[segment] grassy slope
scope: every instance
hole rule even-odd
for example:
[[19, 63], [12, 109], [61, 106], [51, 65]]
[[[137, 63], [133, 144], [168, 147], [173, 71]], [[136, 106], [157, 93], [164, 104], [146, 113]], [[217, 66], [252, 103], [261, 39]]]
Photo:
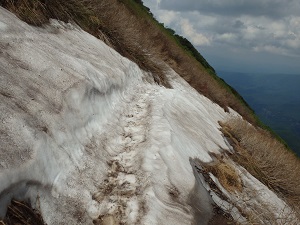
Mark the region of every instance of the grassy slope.
[[300, 218], [300, 182], [299, 178], [300, 164], [300, 160], [292, 152], [287, 151], [286, 147], [277, 140], [270, 136], [270, 133], [262, 129], [256, 129], [244, 121], [239, 119], [232, 119], [220, 124], [222, 127], [221, 131], [228, 139], [230, 143], [235, 149], [235, 153], [231, 157], [255, 177], [275, 192], [280, 197], [284, 200], [292, 207], [299, 218]]

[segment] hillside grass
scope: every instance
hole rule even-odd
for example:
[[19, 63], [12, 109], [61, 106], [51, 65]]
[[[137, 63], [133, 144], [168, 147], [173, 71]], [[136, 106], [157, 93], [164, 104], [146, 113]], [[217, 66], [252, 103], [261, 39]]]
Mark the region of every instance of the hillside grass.
[[235, 150], [235, 154], [230, 155], [234, 160], [245, 168], [255, 177], [277, 193], [277, 195], [287, 202], [294, 210], [299, 215], [297, 215], [300, 219], [300, 181], [299, 177], [300, 167], [300, 160], [293, 152], [288, 150], [285, 146], [271, 135], [268, 131], [258, 128], [256, 128], [240, 118], [232, 118], [223, 123], [220, 121], [221, 130]]

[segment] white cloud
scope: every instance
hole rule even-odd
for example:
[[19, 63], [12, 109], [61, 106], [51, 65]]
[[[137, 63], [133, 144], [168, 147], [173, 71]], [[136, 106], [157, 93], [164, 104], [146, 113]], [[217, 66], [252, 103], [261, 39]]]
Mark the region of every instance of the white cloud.
[[[164, 0], [160, 0], [154, 13], [160, 22], [175, 30], [179, 34], [187, 38], [193, 44], [208, 52], [212, 52], [225, 51], [233, 53], [234, 48], [240, 54], [244, 56], [251, 54], [275, 54], [277, 59], [280, 55], [282, 60], [288, 60], [287, 56], [295, 59], [300, 57], [300, 11], [295, 9], [300, 7], [300, 0], [290, 0], [286, 2], [279, 0], [262, 0], [244, 1], [230, 0], [226, 1], [194, 0], [185, 0], [187, 1], [175, 0], [170, 1]], [[157, 0], [144, 0], [145, 3], [153, 1], [157, 4]], [[226, 56], [231, 57], [230, 53]]]
[[271, 22], [268, 28], [269, 32], [270, 32], [274, 31], [273, 32], [275, 38], [283, 38], [287, 37], [287, 23], [286, 23], [282, 21], [277, 21], [275, 22]]
[[202, 13], [209, 14], [213, 14], [217, 16], [230, 16], [237, 17], [243, 15], [247, 15], [255, 17], [258, 16], [264, 16], [275, 19], [286, 17], [288, 15], [300, 15], [300, 11], [299, 10], [300, 4], [299, 0], [290, 0], [286, 1], [278, 0], [253, 0], [249, 1], [243, 0], [227, 0], [223, 1], [217, 0], [184, 0], [186, 1], [178, 0], [160, 0], [160, 7], [164, 9], [180, 11], [186, 12], [189, 11], [194, 11], [196, 10]]
[[289, 39], [285, 41], [285, 44], [289, 47], [293, 49], [299, 49], [300, 47], [300, 37], [298, 36], [297, 38], [293, 39]]
[[231, 43], [237, 40], [237, 35], [233, 33], [226, 33], [222, 34], [216, 37], [215, 39], [220, 40], [218, 41], [223, 41], [229, 43]]
[[285, 49], [284, 48], [270, 45], [266, 45], [264, 46], [256, 46], [252, 49], [256, 52], [267, 52], [275, 54], [290, 56], [292, 56], [292, 54], [290, 53]]
[[247, 26], [247, 28], [243, 30], [242, 34], [244, 39], [247, 40], [254, 40], [258, 38], [258, 35], [260, 31], [257, 27], [251, 26]]
[[300, 27], [300, 16], [298, 17], [291, 17], [289, 21], [289, 26], [290, 24], [291, 28], [298, 28], [299, 31]]
[[180, 14], [179, 12], [164, 10], [159, 10], [159, 18], [158, 16], [159, 21], [163, 23], [168, 26], [173, 22], [176, 21], [176, 20]]
[[180, 22], [180, 26], [183, 34], [195, 45], [197, 46], [210, 45], [210, 39], [204, 35], [196, 31], [191, 23], [186, 19], [182, 19]]
[[176, 34], [177, 33], [187, 38], [193, 45], [198, 46], [205, 46], [210, 45], [211, 41], [210, 40], [207, 36], [202, 33], [198, 32], [194, 27], [194, 26], [189, 19], [183, 17], [181, 13], [179, 12], [170, 11], [164, 10], [158, 10], [158, 20], [163, 23], [166, 26], [176, 30]]

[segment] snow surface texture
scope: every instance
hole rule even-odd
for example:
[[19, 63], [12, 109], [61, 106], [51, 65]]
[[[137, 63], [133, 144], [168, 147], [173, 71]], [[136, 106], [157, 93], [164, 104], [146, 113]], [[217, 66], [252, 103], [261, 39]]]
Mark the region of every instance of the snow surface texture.
[[[4, 216], [7, 205], [11, 198], [29, 198], [33, 206], [39, 208], [47, 224], [91, 224], [98, 219], [103, 224], [181, 224], [206, 224], [212, 216], [212, 199], [199, 178], [190, 162], [190, 158], [197, 158], [204, 162], [212, 161], [210, 153], [220, 154], [221, 149], [231, 150], [219, 129], [218, 121], [230, 116], [223, 109], [195, 91], [171, 69], [169, 76], [173, 89], [167, 89], [151, 82], [151, 75], [140, 70], [136, 64], [121, 56], [102, 42], [71, 24], [65, 24], [54, 20], [44, 28], [37, 28], [29, 26], [4, 9], [0, 8], [0, 77], [1, 119], [0, 172], [0, 217]], [[257, 182], [250, 174], [244, 177], [255, 186]], [[279, 210], [285, 206], [275, 195]]]

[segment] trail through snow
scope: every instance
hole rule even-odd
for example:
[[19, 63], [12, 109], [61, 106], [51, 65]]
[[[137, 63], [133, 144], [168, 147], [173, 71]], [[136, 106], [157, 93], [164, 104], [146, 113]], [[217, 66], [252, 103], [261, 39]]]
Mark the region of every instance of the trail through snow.
[[[185, 224], [206, 224], [213, 215], [212, 208], [213, 200], [210, 195], [210, 188], [199, 177], [192, 161], [196, 159], [204, 163], [214, 161], [212, 155], [223, 154], [227, 151], [232, 151], [219, 129], [218, 121], [237, 114], [231, 110], [228, 114], [220, 107], [195, 91], [176, 73], [170, 69], [168, 77], [173, 88], [167, 89], [154, 83], [151, 74], [144, 72], [135, 64], [122, 56], [99, 40], [71, 24], [67, 24], [54, 20], [44, 28], [31, 27], [0, 7], [0, 142], [0, 217], [4, 217], [7, 205], [12, 198], [29, 199], [34, 207], [39, 209], [47, 224], [145, 224], [149, 225], [162, 224], [180, 225]], [[262, 197], [250, 204], [259, 206], [276, 202], [275, 214], [286, 208], [286, 204], [262, 184], [236, 165], [237, 170], [249, 186], [267, 192], [272, 199]], [[248, 194], [243, 191], [243, 195], [236, 193], [226, 195], [233, 200]], [[226, 189], [219, 188], [226, 194]]]
[[[137, 87], [127, 103], [123, 112], [119, 115], [118, 124], [121, 128], [117, 135], [110, 140], [107, 140], [107, 145], [112, 149], [114, 154], [108, 162], [109, 167], [108, 171], [108, 175], [100, 189], [94, 195], [95, 200], [99, 202], [101, 207], [106, 209], [105, 214], [113, 215], [113, 220], [117, 223], [139, 224], [141, 221], [141, 216], [146, 212], [140, 212], [146, 209], [145, 203], [142, 195], [147, 179], [142, 172], [141, 169], [143, 159], [142, 157], [146, 147], [145, 144], [148, 134], [150, 122], [151, 110], [150, 97], [154, 90], [147, 90], [146, 86], [141, 87]], [[98, 218], [99, 214], [95, 217]]]

